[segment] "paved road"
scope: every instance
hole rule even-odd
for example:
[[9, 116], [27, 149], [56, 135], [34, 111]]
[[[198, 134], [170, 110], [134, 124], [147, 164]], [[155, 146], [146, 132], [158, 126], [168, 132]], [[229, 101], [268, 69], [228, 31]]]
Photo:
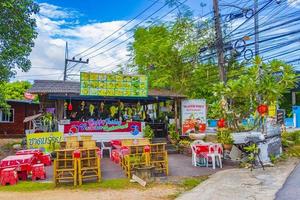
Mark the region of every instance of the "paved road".
[[276, 196], [276, 200], [299, 200], [300, 198], [300, 162], [287, 179], [282, 188], [277, 192]]

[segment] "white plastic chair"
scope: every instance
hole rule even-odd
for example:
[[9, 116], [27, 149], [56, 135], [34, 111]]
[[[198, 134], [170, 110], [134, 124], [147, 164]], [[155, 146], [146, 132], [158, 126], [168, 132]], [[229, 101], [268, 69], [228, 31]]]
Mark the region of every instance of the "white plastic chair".
[[211, 159], [213, 169], [217, 168], [216, 167], [216, 162], [217, 164], [221, 169], [222, 167], [222, 159], [223, 149], [221, 145], [222, 144], [211, 144], [209, 147], [209, 152], [210, 153], [206, 154], [207, 163], [207, 167], [208, 167], [209, 159]]
[[108, 150], [109, 151], [109, 155], [111, 159], [111, 153], [112, 149], [111, 145], [109, 146], [107, 146], [104, 144], [109, 142], [107, 141], [101, 141], [101, 158], [103, 158], [103, 152], [104, 150]]
[[201, 140], [197, 140], [193, 141], [190, 145], [192, 150], [192, 164], [193, 166], [197, 166], [197, 156], [196, 149], [196, 145], [202, 144], [205, 142]]

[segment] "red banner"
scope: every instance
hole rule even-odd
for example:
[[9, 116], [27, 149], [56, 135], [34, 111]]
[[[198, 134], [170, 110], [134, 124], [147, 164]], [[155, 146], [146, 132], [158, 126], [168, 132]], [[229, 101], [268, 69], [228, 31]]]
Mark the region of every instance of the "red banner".
[[85, 122], [75, 121], [71, 122], [70, 124], [64, 125], [64, 133], [67, 134], [71, 134], [81, 132], [129, 132], [133, 135], [135, 135], [139, 134], [142, 130], [142, 123], [140, 122], [125, 122], [106, 120], [94, 120], [92, 119]]

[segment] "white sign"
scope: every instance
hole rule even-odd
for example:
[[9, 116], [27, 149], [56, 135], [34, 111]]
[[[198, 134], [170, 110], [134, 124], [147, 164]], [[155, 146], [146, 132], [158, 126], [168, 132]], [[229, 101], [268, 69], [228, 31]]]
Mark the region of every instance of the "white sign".
[[206, 124], [206, 100], [204, 99], [192, 99], [188, 100], [183, 100], [181, 106], [182, 118], [181, 116], [182, 122], [182, 134], [185, 135], [186, 135], [192, 132], [195, 132], [195, 126], [201, 124]]

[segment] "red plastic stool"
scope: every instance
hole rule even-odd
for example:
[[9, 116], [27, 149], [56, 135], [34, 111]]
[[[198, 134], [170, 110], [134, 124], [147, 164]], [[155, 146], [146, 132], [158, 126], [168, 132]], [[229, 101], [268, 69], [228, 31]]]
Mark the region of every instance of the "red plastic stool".
[[17, 183], [18, 179], [17, 173], [15, 169], [16, 168], [6, 168], [1, 171], [1, 175], [0, 180], [1, 185], [5, 186], [6, 184], [15, 185]]
[[27, 171], [18, 171], [17, 174], [19, 179], [23, 181], [26, 181], [28, 176], [28, 175]]
[[46, 174], [44, 164], [36, 164], [32, 166], [32, 181], [35, 181], [37, 178], [42, 180], [46, 179]]
[[50, 154], [45, 154], [40, 156], [41, 163], [45, 165], [46, 166], [50, 166], [51, 164], [51, 159]]

